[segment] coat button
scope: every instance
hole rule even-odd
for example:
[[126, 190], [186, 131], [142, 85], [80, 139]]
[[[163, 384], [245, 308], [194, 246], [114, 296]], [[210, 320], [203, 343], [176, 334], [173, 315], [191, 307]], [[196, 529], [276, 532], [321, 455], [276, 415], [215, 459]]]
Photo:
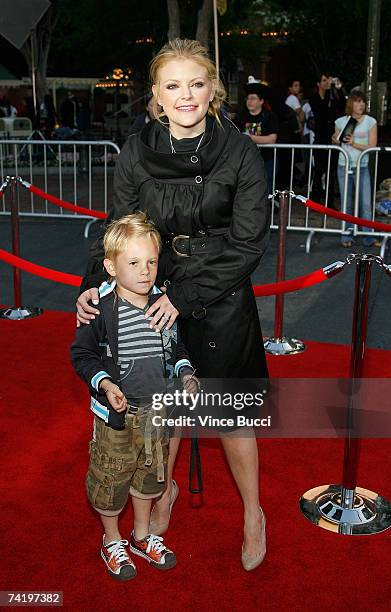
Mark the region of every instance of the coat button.
[[206, 232], [204, 230], [200, 229], [199, 231], [198, 229], [198, 233], [202, 235], [205, 235]]
[[192, 157], [191, 155], [190, 161], [195, 164], [196, 163], [198, 162], [198, 157], [194, 155]]
[[195, 182], [198, 184], [202, 183], [202, 179], [203, 180], [201, 176], [199, 176], [199, 175], [195, 177]]
[[211, 341], [210, 343], [209, 341], [209, 347], [213, 349], [217, 347], [216, 346], [215, 342]]

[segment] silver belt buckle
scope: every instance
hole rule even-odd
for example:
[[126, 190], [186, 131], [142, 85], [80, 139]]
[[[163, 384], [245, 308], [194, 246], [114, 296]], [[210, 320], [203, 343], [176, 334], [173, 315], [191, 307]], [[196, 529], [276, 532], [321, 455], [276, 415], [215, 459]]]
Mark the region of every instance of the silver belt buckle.
[[190, 239], [190, 236], [184, 235], [176, 235], [172, 240], [172, 241], [171, 245], [173, 250], [178, 256], [185, 257], [190, 257], [190, 255], [185, 253], [180, 253], [175, 247], [175, 242], [179, 239], [184, 239], [182, 238], [189, 239]]

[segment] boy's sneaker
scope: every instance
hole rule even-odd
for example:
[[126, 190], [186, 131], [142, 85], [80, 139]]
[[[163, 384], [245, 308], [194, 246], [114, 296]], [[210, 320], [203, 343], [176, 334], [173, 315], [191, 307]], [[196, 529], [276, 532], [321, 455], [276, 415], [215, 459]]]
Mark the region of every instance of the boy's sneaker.
[[158, 569], [166, 570], [175, 567], [176, 563], [176, 555], [164, 545], [163, 538], [149, 533], [143, 540], [136, 540], [134, 536], [134, 531], [132, 531], [130, 539], [130, 548], [133, 553], [142, 557], [148, 561], [152, 565]]
[[106, 546], [104, 536], [103, 537], [101, 551], [101, 555], [107, 567], [108, 572], [114, 579], [123, 581], [130, 580], [136, 576], [136, 568], [125, 548], [128, 544], [128, 540], [117, 540], [110, 542]]

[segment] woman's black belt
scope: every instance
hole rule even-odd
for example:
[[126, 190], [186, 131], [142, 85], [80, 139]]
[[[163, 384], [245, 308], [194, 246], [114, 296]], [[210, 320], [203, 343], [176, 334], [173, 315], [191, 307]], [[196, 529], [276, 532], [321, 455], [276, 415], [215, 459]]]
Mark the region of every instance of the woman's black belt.
[[211, 250], [215, 250], [217, 245], [218, 240], [223, 241], [225, 234], [219, 235], [206, 235], [199, 238], [195, 238], [185, 235], [177, 235], [167, 241], [176, 255], [184, 257], [189, 257], [195, 254], [210, 252]]

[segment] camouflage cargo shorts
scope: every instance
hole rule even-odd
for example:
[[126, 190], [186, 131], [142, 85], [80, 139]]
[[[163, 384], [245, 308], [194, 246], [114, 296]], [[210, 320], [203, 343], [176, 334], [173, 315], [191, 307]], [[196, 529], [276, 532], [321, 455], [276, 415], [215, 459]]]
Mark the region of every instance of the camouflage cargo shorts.
[[125, 505], [129, 494], [130, 487], [143, 495], [157, 496], [165, 490], [165, 474], [167, 462], [169, 437], [166, 429], [153, 427], [152, 418], [155, 413], [150, 409], [140, 414], [140, 410], [136, 415], [127, 413], [125, 421], [125, 429], [120, 431], [110, 428], [98, 417], [94, 416], [94, 434], [90, 446], [90, 462], [86, 480], [87, 497], [94, 508], [114, 514], [121, 511]]

